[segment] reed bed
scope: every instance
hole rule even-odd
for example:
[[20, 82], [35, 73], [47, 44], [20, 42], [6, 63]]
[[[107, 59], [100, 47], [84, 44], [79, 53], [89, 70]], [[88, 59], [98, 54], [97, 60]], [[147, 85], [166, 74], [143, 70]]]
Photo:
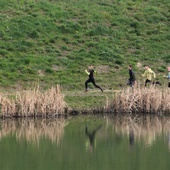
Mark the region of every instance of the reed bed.
[[28, 142], [34, 143], [37, 145], [39, 145], [39, 141], [44, 138], [49, 140], [53, 143], [55, 143], [59, 144], [64, 134], [64, 128], [67, 124], [67, 123], [66, 119], [62, 118], [57, 118], [55, 119], [40, 119], [36, 120], [32, 119], [21, 119], [17, 120], [11, 119], [5, 119], [1, 121], [0, 140], [7, 136], [13, 134], [11, 135], [15, 136], [18, 141], [22, 140], [26, 140]]
[[23, 90], [15, 92], [16, 93], [12, 96], [13, 97], [2, 94], [0, 94], [0, 116], [3, 117], [14, 117], [12, 116], [19, 117], [25, 117], [32, 116], [36, 117], [41, 116], [53, 116], [61, 114], [65, 114], [64, 113], [66, 107], [66, 104], [64, 100], [64, 94], [61, 93], [61, 89], [59, 85], [55, 86], [57, 87], [51, 87], [50, 89], [43, 92], [40, 90], [39, 86], [31, 90]]
[[170, 91], [168, 88], [164, 89], [157, 88], [153, 86], [153, 87], [146, 88], [142, 88], [138, 87], [133, 89], [129, 88], [126, 89], [116, 93], [115, 94], [112, 99], [108, 100], [107, 100], [106, 104], [105, 109], [106, 112], [123, 113], [150, 113], [159, 114], [170, 113]]

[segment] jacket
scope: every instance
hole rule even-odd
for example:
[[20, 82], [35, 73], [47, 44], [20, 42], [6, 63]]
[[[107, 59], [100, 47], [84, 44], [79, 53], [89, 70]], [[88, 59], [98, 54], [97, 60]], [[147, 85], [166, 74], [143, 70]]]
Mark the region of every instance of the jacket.
[[169, 83], [170, 81], [170, 72], [169, 70], [167, 78], [169, 79]]
[[144, 74], [141, 76], [144, 76], [149, 80], [151, 81], [152, 79], [152, 75], [155, 79], [156, 75], [155, 72], [153, 72], [150, 68], [146, 70], [145, 70]]

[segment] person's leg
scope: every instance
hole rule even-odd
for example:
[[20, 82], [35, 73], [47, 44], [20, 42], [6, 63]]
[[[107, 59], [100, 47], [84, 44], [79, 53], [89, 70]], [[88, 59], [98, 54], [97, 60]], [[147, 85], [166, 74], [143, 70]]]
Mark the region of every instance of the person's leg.
[[133, 87], [133, 83], [135, 83], [131, 80], [129, 80], [129, 86], [132, 87]]
[[170, 83], [169, 81], [168, 87], [170, 88]]
[[150, 85], [151, 81], [151, 80], [146, 79], [145, 84], [145, 88], [147, 85], [148, 82]]
[[131, 84], [130, 88], [131, 86], [132, 88], [133, 90], [136, 83], [136, 81], [132, 81]]
[[103, 90], [100, 86], [96, 85], [94, 78], [92, 81], [91, 79], [91, 81], [96, 88], [99, 88], [103, 93]]
[[147, 78], [145, 81], [145, 88], [147, 85]]
[[85, 83], [85, 90], [87, 93], [88, 84], [90, 81], [90, 79], [88, 79]]

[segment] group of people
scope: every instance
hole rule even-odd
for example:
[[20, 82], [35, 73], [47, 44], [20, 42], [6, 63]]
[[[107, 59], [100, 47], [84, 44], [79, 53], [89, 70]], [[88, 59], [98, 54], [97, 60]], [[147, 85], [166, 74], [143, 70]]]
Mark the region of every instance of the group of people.
[[[96, 73], [96, 71], [95, 71], [93, 66], [91, 65], [89, 65], [88, 69], [85, 70], [86, 73], [89, 77], [87, 81], [85, 83], [85, 92], [89, 91], [88, 90], [88, 83], [90, 83], [90, 82], [97, 88], [99, 88], [103, 93], [103, 90], [100, 86], [96, 85], [94, 77], [94, 73]], [[155, 83], [160, 85], [160, 82], [153, 82], [152, 79], [157, 77], [156, 76], [156, 75], [154, 71], [147, 65], [145, 67], [145, 71], [143, 75], [141, 76], [146, 77], [145, 84], [145, 88], [148, 84]], [[129, 76], [128, 83], [127, 83], [130, 87], [134, 87], [134, 86], [136, 83], [136, 79], [135, 74], [131, 65], [128, 66], [129, 72]], [[170, 66], [167, 67], [168, 73], [169, 74], [165, 77], [169, 80], [168, 82], [168, 86], [170, 89]]]
[[[147, 87], [148, 84], [157, 84], [161, 85], [161, 83], [157, 81], [158, 82], [154, 82], [153, 79], [154, 78], [155, 80], [156, 76], [156, 75], [154, 71], [147, 65], [145, 66], [145, 70], [144, 74], [141, 75], [144, 77], [146, 77], [145, 83], [145, 87]], [[129, 65], [129, 75], [130, 79], [129, 77], [128, 86], [129, 84], [132, 88], [136, 83], [136, 80], [135, 75], [132, 69], [132, 67], [133, 66]], [[168, 73], [167, 77], [166, 75], [165, 77], [169, 80], [168, 83], [168, 87], [170, 87], [170, 66], [167, 67]]]

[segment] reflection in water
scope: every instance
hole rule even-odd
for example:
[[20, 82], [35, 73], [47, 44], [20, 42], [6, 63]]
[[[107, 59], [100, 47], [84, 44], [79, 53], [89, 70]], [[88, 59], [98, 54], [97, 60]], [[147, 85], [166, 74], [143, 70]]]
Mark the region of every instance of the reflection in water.
[[94, 131], [89, 131], [87, 125], [85, 129], [85, 134], [88, 136], [89, 140], [89, 146], [88, 146], [90, 151], [92, 152], [94, 147], [94, 143], [96, 132], [103, 126], [101, 125], [99, 126], [94, 129], [92, 130]]
[[165, 137], [169, 139], [169, 146], [170, 144], [170, 118], [162, 116], [163, 117], [153, 116], [146, 116], [142, 117], [134, 116], [136, 117], [126, 116], [116, 116], [111, 119], [110, 117], [106, 117], [106, 121], [108, 125], [112, 125], [113, 128], [116, 134], [120, 134], [129, 136], [129, 143], [130, 147], [133, 146], [134, 142], [141, 141], [143, 141], [144, 142], [146, 146], [151, 146], [154, 142], [157, 136], [165, 135]]
[[129, 144], [131, 148], [134, 144], [134, 133], [133, 129], [130, 129], [129, 136]]
[[167, 138], [168, 138], [167, 142], [168, 140], [168, 147], [170, 151], [170, 131]]
[[[166, 117], [150, 116], [139, 117], [137, 116], [133, 117], [129, 116], [115, 116], [113, 117], [107, 116], [103, 119], [103, 123], [104, 128], [101, 129], [102, 125], [101, 124], [96, 126], [93, 124], [93, 128], [89, 128], [89, 126], [85, 126], [85, 134], [88, 138], [88, 142], [86, 144], [87, 148], [92, 151], [95, 145], [95, 141], [96, 133], [98, 133], [98, 137], [103, 140], [109, 139], [107, 127], [111, 127], [115, 135], [115, 141], [120, 142], [122, 138], [121, 136], [127, 136], [129, 141], [129, 147], [132, 148], [136, 142], [141, 141], [147, 146], [151, 146], [158, 136], [163, 136], [167, 143], [170, 150], [170, 117]], [[62, 118], [58, 118], [54, 119], [14, 119], [6, 119], [0, 121], [0, 140], [5, 137], [9, 135], [15, 136], [19, 140], [25, 140], [29, 142], [33, 142], [38, 144], [41, 139], [45, 138], [50, 140], [51, 142], [59, 144], [64, 133], [64, 128], [67, 124], [67, 122], [71, 123], [71, 120], [66, 119]]]
[[103, 116], [79, 116], [69, 117], [69, 119], [27, 119], [22, 119], [12, 120], [10, 119], [0, 120], [0, 169], [9, 169], [18, 170], [22, 169], [27, 170], [33, 169], [40, 170], [54, 169], [65, 170], [88, 170], [86, 169], [101, 170], [105, 169], [108, 170], [114, 169], [115, 170], [134, 170], [138, 169], [145, 170], [170, 170], [170, 163], [169, 159], [170, 155], [170, 151], [167, 146], [170, 145], [170, 117], [156, 117], [148, 116], [142, 117], [134, 116], [136, 117], [124, 116], [111, 116], [107, 115]]
[[23, 139], [29, 142], [33, 142], [34, 143], [39, 144], [40, 139], [45, 138], [46, 138], [52, 141], [51, 142], [59, 144], [60, 141], [64, 133], [64, 128], [66, 124], [66, 120], [64, 119], [52, 119], [54, 120], [46, 119], [36, 119], [38, 120], [32, 119], [26, 119], [12, 120], [6, 119], [1, 121], [0, 138], [0, 140], [5, 137], [12, 134], [12, 135], [16, 135], [16, 138], [19, 140], [23, 140]]

